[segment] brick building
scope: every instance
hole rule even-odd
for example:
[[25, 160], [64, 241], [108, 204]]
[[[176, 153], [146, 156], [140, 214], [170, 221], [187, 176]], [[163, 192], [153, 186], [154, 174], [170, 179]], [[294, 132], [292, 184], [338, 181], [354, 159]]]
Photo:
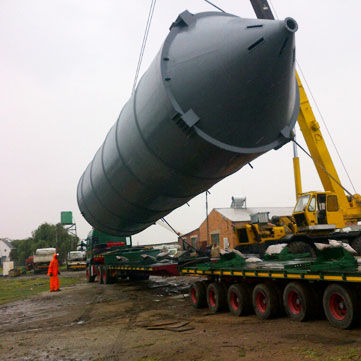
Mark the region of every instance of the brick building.
[[249, 223], [251, 214], [262, 212], [269, 212], [269, 217], [276, 216], [286, 216], [292, 214], [293, 208], [291, 207], [247, 207], [246, 204], [245, 198], [232, 198], [232, 205], [228, 208], [215, 208], [208, 214], [208, 221], [209, 237], [207, 237], [207, 218], [203, 221], [199, 228], [180, 236], [179, 239], [180, 246], [182, 247], [183, 240], [194, 247], [199, 248], [206, 244], [210, 245], [215, 241], [223, 248], [227, 247], [234, 248], [238, 243], [238, 231], [241, 226], [246, 223]]
[[179, 243], [180, 249], [184, 249], [184, 245], [183, 243], [185, 242], [193, 247], [198, 249], [201, 247], [200, 234], [200, 230], [201, 229], [197, 228], [196, 229], [180, 236], [178, 241]]

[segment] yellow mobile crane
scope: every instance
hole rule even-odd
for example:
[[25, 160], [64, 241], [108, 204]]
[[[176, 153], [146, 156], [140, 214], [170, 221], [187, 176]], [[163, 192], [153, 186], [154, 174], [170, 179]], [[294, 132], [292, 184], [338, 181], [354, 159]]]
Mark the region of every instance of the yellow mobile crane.
[[333, 231], [336, 229], [342, 229], [349, 225], [353, 229], [359, 230], [354, 227], [361, 218], [361, 197], [358, 193], [353, 195], [345, 189], [342, 185], [322, 135], [319, 124], [316, 120], [305, 92], [298, 75], [297, 78], [300, 94], [300, 112], [298, 118], [298, 123], [303, 135], [324, 189], [324, 192], [318, 192], [314, 191], [302, 193], [300, 169], [299, 164], [299, 160], [296, 153], [294, 160], [294, 167], [295, 183], [297, 202], [293, 214], [297, 227], [297, 232], [311, 232]]
[[[302, 192], [300, 167], [297, 152], [298, 143], [294, 140], [294, 157], [293, 161], [294, 167], [295, 185], [297, 202], [291, 217], [278, 217], [272, 219], [273, 225], [266, 222], [254, 222], [243, 227], [240, 232], [240, 246], [246, 244], [267, 244], [289, 242], [296, 253], [305, 249], [302, 245], [312, 245], [316, 242], [326, 243], [330, 239], [336, 239], [348, 242], [361, 255], [361, 227], [357, 224], [361, 219], [361, 196], [357, 194], [351, 194], [342, 185], [332, 160], [304, 89], [298, 75], [296, 73], [300, 97], [300, 111], [297, 120], [307, 145], [311, 157], [314, 163], [324, 189], [322, 192], [316, 191]], [[274, 20], [272, 12], [266, 0], [250, 0], [258, 18]]]

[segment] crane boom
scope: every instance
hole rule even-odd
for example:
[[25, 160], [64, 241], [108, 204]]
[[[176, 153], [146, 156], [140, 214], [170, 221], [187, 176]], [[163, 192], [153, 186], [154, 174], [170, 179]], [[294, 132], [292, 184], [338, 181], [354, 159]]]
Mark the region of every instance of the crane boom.
[[333, 192], [337, 195], [340, 208], [345, 209], [349, 207], [348, 201], [343, 188], [341, 187], [341, 183], [337, 172], [321, 132], [320, 127], [315, 117], [304, 89], [299, 77], [297, 73], [296, 75], [300, 94], [300, 111], [297, 120], [312, 158], [322, 184], [325, 191]]
[[[318, 123], [315, 117], [304, 89], [299, 76], [296, 71], [296, 74], [300, 96], [300, 111], [297, 120], [309, 150], [323, 187], [325, 191], [329, 191], [335, 193], [337, 196], [340, 208], [344, 210], [348, 209], [350, 206], [347, 198], [343, 189], [337, 172], [323, 137]], [[274, 20], [273, 14], [267, 0], [250, 0], [257, 17], [258, 18]], [[296, 189], [298, 182], [296, 178]], [[296, 169], [295, 171], [295, 179], [296, 177]]]
[[[323, 137], [318, 123], [313, 112], [305, 91], [298, 75], [296, 71], [296, 76], [298, 84], [300, 97], [300, 111], [297, 120], [323, 187], [325, 192], [313, 192], [301, 193], [301, 181], [299, 164], [299, 160], [296, 153], [294, 157], [294, 168], [296, 195], [299, 205], [295, 207], [294, 214], [298, 226], [313, 226], [319, 224], [332, 224], [337, 228], [342, 228], [346, 225], [356, 224], [361, 218], [361, 196], [357, 194], [352, 195], [343, 187]], [[262, 19], [275, 20], [267, 0], [250, 0], [252, 6], [258, 18]], [[317, 199], [318, 204], [316, 208], [313, 203]], [[299, 198], [304, 195], [302, 200]], [[351, 196], [347, 197], [346, 193]]]

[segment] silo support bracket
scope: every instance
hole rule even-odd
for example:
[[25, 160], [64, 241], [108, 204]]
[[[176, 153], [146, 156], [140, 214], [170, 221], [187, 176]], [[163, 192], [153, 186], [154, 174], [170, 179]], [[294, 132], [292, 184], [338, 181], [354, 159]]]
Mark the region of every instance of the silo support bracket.
[[195, 112], [191, 109], [188, 110], [188, 111], [181, 116], [182, 120], [186, 123], [189, 128], [193, 127], [200, 119]]

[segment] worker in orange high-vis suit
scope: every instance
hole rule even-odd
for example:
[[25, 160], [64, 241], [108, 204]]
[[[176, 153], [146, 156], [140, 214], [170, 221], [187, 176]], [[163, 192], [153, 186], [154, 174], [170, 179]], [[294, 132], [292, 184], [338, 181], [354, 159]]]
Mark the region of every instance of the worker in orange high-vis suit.
[[59, 280], [58, 275], [60, 275], [60, 273], [58, 269], [58, 254], [54, 254], [53, 257], [53, 258], [49, 265], [48, 272], [48, 276], [50, 276], [50, 292], [55, 292], [60, 291], [59, 286]]

